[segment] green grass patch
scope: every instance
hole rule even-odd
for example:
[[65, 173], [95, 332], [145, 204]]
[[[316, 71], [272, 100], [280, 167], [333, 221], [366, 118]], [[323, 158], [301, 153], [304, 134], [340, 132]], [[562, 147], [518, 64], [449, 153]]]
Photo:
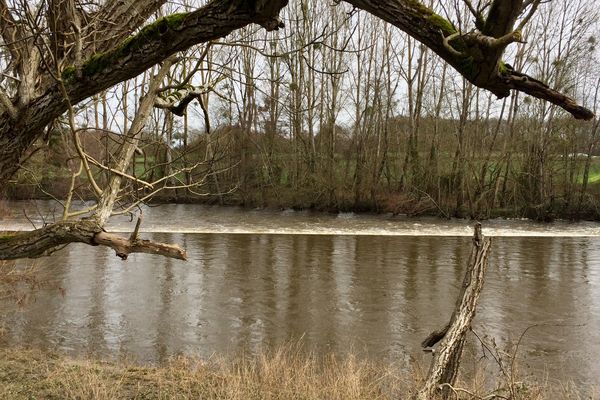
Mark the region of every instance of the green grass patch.
[[[592, 161], [592, 163], [590, 166], [589, 174], [588, 179], [588, 184], [595, 184], [600, 182], [600, 160], [594, 160], [596, 161]], [[576, 181], [580, 184], [584, 183], [583, 182], [583, 170]]]

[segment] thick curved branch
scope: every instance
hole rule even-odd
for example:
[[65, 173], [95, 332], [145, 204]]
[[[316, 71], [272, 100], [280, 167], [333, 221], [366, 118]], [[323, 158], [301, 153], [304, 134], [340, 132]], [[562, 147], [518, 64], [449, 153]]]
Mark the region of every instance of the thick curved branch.
[[85, 27], [88, 38], [86, 45], [88, 52], [102, 52], [108, 50], [122, 41], [126, 38], [147, 20], [166, 3], [166, 0], [108, 0], [100, 10], [89, 16], [90, 23]]
[[534, 97], [545, 100], [551, 103], [561, 107], [573, 115], [577, 119], [590, 120], [595, 117], [594, 113], [588, 109], [577, 104], [576, 100], [556, 90], [549, 87], [544, 83], [529, 76], [515, 71], [508, 71], [503, 77], [507, 85], [514, 89]]
[[523, 10], [523, 0], [495, 0], [490, 8], [485, 26], [482, 32], [475, 32], [458, 35], [454, 25], [416, 0], [345, 0], [349, 4], [367, 11], [399, 28], [430, 48], [472, 83], [477, 86], [490, 91], [500, 98], [507, 97], [513, 89], [556, 104], [572, 114], [575, 118], [588, 120], [594, 118], [593, 112], [577, 104], [576, 100], [551, 88], [532, 78], [514, 71], [501, 71], [501, 58], [505, 48], [508, 44], [521, 40], [520, 31], [512, 31], [515, 22]]
[[[63, 78], [72, 102], [77, 102], [132, 77], [137, 75], [175, 53], [186, 49], [196, 44], [208, 42], [222, 37], [251, 23], [268, 24], [269, 19], [267, 15], [259, 13], [245, 2], [236, 7], [232, 7], [232, 1], [216, 0], [193, 12], [170, 15], [147, 26], [134, 36], [107, 52], [96, 54], [83, 64], [80, 79], [77, 75], [74, 67], [67, 68], [63, 73]], [[287, 4], [287, 0], [279, 0], [271, 2], [276, 13]], [[273, 14], [271, 20], [278, 15]]]
[[499, 38], [508, 34], [513, 31], [514, 25], [523, 11], [524, 5], [523, 0], [494, 0], [491, 5], [483, 28], [481, 33], [495, 38]]
[[36, 258], [50, 254], [65, 245], [73, 243], [82, 243], [96, 246], [100, 245], [112, 248], [120, 258], [126, 259], [129, 254], [138, 253], [158, 254], [167, 257], [184, 260], [187, 256], [185, 251], [176, 245], [160, 243], [134, 238], [133, 240], [110, 233], [104, 231], [94, 218], [75, 221], [63, 221], [29, 232], [0, 232], [0, 260], [10, 260], [24, 258]]

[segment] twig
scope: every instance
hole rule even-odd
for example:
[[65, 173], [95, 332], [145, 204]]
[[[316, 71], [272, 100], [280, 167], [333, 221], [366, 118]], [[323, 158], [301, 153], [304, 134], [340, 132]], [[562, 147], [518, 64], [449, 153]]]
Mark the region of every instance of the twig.
[[132, 242], [134, 242], [138, 240], [139, 229], [141, 224], [142, 219], [142, 215], [140, 214], [138, 217], [134, 230], [130, 236], [130, 239], [128, 239]]

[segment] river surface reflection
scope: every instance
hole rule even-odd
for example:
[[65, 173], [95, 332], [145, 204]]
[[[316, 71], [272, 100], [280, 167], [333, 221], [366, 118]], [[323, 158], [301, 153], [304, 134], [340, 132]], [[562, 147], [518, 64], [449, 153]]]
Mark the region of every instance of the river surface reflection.
[[[420, 350], [419, 343], [430, 331], [445, 323], [452, 309], [470, 249], [469, 237], [439, 236], [317, 235], [301, 234], [149, 233], [146, 238], [182, 244], [188, 251], [188, 263], [146, 255], [133, 255], [123, 263], [109, 249], [74, 244], [43, 260], [18, 262], [19, 267], [38, 263], [40, 279], [51, 282], [36, 292], [34, 301], [21, 308], [0, 303], [5, 345], [27, 345], [63, 351], [73, 355], [92, 354], [108, 357], [130, 356], [144, 362], [160, 362], [176, 354], [210, 355], [214, 353], [256, 352], [300, 339], [308, 350], [344, 353], [350, 350], [363, 356], [407, 363], [412, 358], [429, 360]], [[474, 328], [478, 334], [494, 337], [500, 349], [516, 341], [527, 327], [539, 323], [524, 336], [519, 352], [525, 372], [552, 379], [572, 379], [579, 383], [596, 384], [600, 381], [600, 261], [600, 237], [495, 237], [486, 281]], [[468, 351], [480, 356], [480, 347], [471, 341]]]

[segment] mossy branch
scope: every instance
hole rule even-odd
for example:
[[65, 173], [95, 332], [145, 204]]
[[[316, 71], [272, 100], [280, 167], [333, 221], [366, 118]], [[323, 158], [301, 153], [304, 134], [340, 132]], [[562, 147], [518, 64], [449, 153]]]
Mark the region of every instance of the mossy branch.
[[[452, 22], [437, 14], [418, 0], [346, 0], [346, 2], [371, 13], [394, 25], [425, 45], [441, 57], [472, 83], [495, 94], [499, 99], [509, 96], [511, 90], [517, 90], [558, 105], [572, 114], [575, 118], [588, 120], [594, 118], [594, 113], [584, 107], [578, 106], [575, 100], [553, 89], [533, 78], [508, 68], [501, 60], [506, 46], [522, 40], [520, 29], [513, 30], [516, 11], [512, 8], [519, 8], [500, 0], [495, 0], [484, 27], [479, 20], [482, 31], [459, 32]], [[489, 15], [497, 15], [498, 21], [494, 21]]]
[[[90, 59], [83, 63], [81, 72], [84, 77], [90, 77], [105, 70], [129, 55], [140, 49], [149, 42], [168, 38], [171, 34], [176, 33], [177, 29], [181, 27], [186, 17], [191, 13], [177, 13], [159, 19], [153, 23], [145, 27], [138, 33], [127, 38], [117, 47], [113, 50], [94, 54]], [[62, 78], [66, 81], [70, 81], [77, 78], [76, 69], [74, 66], [67, 66], [62, 73]]]

